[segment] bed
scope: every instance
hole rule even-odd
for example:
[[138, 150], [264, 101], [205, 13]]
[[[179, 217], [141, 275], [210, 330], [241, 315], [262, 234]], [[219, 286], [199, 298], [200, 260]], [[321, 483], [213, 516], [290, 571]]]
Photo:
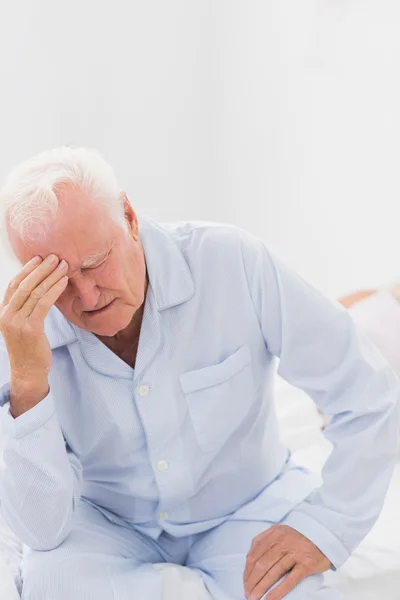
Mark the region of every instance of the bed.
[[[338, 573], [328, 573], [327, 581], [341, 589], [346, 600], [375, 600], [380, 597], [386, 600], [400, 600], [400, 521], [399, 517], [400, 497], [400, 461], [396, 467], [384, 508], [380, 517], [374, 528], [349, 560]], [[329, 444], [324, 439], [320, 430], [321, 421], [310, 398], [301, 391], [289, 385], [278, 377], [276, 387], [276, 403], [283, 436], [293, 452], [295, 460], [313, 469], [320, 470], [330, 451]], [[19, 564], [21, 559], [22, 547], [4, 523], [0, 521], [0, 600], [19, 600], [21, 584], [19, 576]], [[163, 580], [163, 600], [210, 600], [210, 599], [197, 575], [183, 567], [162, 564], [153, 566], [161, 572]]]

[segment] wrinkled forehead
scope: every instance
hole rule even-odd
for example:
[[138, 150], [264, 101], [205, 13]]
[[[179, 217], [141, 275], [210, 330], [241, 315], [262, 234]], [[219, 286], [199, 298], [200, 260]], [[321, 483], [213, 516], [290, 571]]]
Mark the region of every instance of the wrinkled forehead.
[[65, 259], [73, 269], [80, 267], [89, 268], [102, 258], [110, 249], [119, 233], [117, 225], [108, 212], [97, 207], [93, 212], [84, 211], [79, 217], [72, 211], [62, 211], [56, 221], [47, 227], [42, 227], [35, 231], [35, 227], [31, 229], [33, 240], [21, 239], [17, 233], [12, 228], [8, 228], [10, 242], [16, 257], [23, 265], [37, 255], [44, 258], [50, 254], [55, 254], [61, 259]]

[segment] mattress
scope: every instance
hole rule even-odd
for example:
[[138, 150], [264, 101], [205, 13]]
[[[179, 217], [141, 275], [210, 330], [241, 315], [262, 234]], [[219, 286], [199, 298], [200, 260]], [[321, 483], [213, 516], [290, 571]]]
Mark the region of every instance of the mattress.
[[[400, 520], [398, 516], [400, 501], [400, 462], [396, 467], [382, 513], [371, 532], [339, 572], [326, 574], [327, 581], [341, 590], [346, 600], [375, 600], [380, 597], [389, 600], [400, 600]], [[301, 391], [289, 385], [278, 377], [276, 388], [276, 406], [283, 437], [293, 452], [293, 456], [296, 461], [315, 470], [320, 470], [330, 451], [329, 443], [324, 439], [320, 428], [321, 420], [310, 398]], [[0, 600], [19, 600], [20, 596], [19, 564], [21, 557], [21, 546], [4, 523], [0, 522]], [[197, 574], [183, 567], [165, 564], [153, 565], [161, 574], [163, 581], [163, 600], [211, 600]]]

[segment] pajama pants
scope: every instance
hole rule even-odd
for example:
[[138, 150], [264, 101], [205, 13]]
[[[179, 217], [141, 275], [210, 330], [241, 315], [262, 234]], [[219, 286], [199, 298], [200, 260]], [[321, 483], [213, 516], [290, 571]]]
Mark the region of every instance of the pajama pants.
[[[156, 563], [173, 563], [186, 566], [197, 571], [201, 575], [211, 600], [244, 600], [243, 577], [247, 554], [253, 538], [273, 524], [259, 521], [228, 521], [207, 532], [182, 538], [173, 537], [165, 532], [155, 541], [129, 527], [113, 523], [94, 507], [82, 501], [76, 506], [71, 533], [57, 548], [49, 551], [28, 550], [22, 562], [22, 600], [163, 600], [161, 573], [152, 566]], [[306, 579], [285, 598], [292, 600], [341, 600], [341, 594], [324, 586], [323, 576], [317, 575]]]

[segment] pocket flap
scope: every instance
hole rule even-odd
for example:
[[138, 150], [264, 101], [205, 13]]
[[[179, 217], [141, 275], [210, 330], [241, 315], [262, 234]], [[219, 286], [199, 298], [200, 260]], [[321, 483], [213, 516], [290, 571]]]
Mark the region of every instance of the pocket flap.
[[238, 349], [235, 353], [231, 355], [222, 362], [218, 364], [184, 373], [180, 375], [180, 381], [184, 393], [188, 394], [197, 390], [202, 389], [219, 384], [229, 379], [230, 377], [239, 372], [251, 361], [251, 355], [249, 347], [246, 345]]

